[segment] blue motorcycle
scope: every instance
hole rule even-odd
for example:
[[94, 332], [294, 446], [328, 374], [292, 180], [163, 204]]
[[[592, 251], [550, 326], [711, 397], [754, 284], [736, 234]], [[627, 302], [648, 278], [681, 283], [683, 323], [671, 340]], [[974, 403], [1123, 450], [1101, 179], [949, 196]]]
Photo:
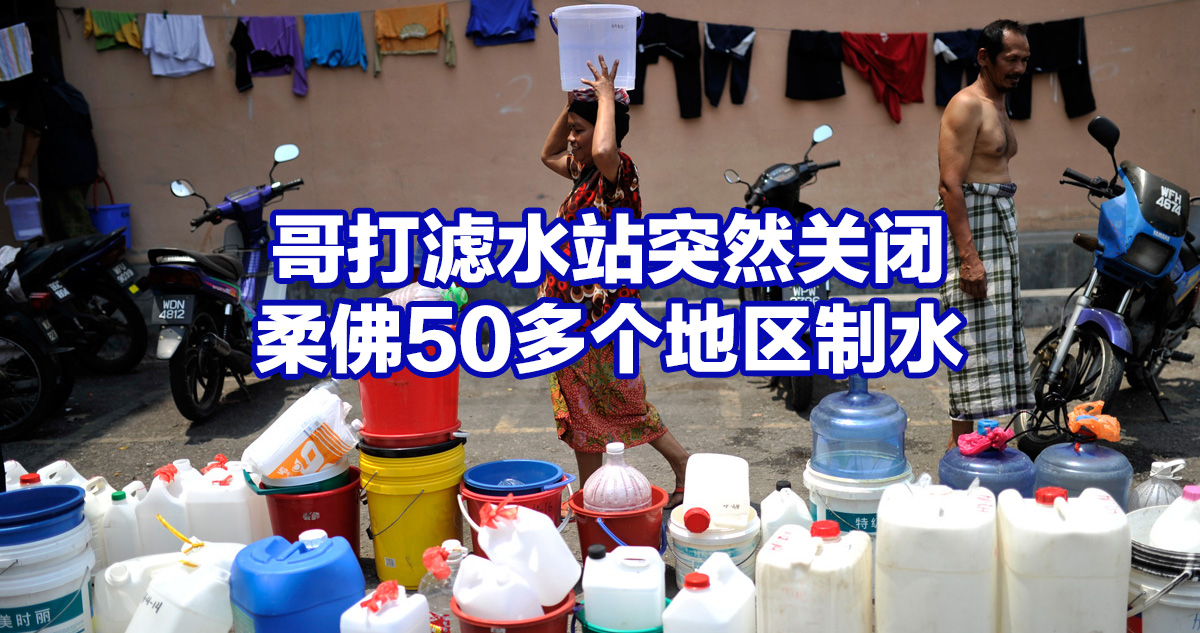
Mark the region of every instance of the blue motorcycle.
[[[1037, 404], [1036, 419], [1022, 438], [1022, 449], [1033, 453], [1065, 436], [1068, 403], [1076, 401], [1110, 401], [1120, 387], [1123, 373], [1133, 388], [1149, 390], [1165, 419], [1169, 419], [1162, 405], [1158, 377], [1169, 362], [1191, 362], [1193, 355], [1176, 350], [1192, 328], [1199, 327], [1200, 246], [1195, 242], [1200, 230], [1200, 197], [1191, 198], [1183, 188], [1126, 160], [1117, 166], [1114, 152], [1121, 133], [1116, 125], [1102, 115], [1089, 122], [1088, 131], [1111, 155], [1115, 172], [1112, 180], [1087, 176], [1068, 168], [1059, 183], [1087, 189], [1089, 200], [1100, 212], [1097, 236], [1076, 234], [1073, 243], [1094, 254], [1094, 267], [1068, 317], [1034, 348], [1030, 367]], [[1093, 196], [1105, 200], [1097, 206]]]

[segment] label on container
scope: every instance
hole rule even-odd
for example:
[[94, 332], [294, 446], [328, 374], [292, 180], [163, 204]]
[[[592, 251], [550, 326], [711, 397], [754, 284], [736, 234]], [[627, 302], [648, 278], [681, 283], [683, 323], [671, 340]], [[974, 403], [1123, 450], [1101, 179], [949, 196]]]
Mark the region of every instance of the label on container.
[[82, 591], [77, 590], [62, 597], [37, 604], [13, 607], [0, 607], [0, 631], [7, 633], [82, 633], [88, 630], [89, 619], [85, 617]]
[[243, 611], [237, 604], [232, 604], [233, 633], [254, 633], [255, 629], [255, 624], [253, 618]]
[[877, 521], [877, 513], [864, 514], [836, 511], [810, 503], [810, 508], [816, 520], [831, 520], [836, 521], [843, 532], [857, 530], [872, 534], [876, 533]]

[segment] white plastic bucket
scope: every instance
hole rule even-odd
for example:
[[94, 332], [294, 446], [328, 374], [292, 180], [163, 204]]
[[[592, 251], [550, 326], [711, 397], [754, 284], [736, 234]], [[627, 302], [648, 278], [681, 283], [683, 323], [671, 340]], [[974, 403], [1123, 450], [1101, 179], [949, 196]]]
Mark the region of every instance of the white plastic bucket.
[[559, 38], [560, 76], [563, 91], [569, 91], [588, 87], [581, 82], [582, 78], [592, 79], [594, 75], [586, 65], [590, 61], [599, 73], [598, 56], [603, 55], [610, 69], [615, 60], [620, 60], [614, 84], [614, 88], [633, 89], [635, 84], [636, 41], [639, 31], [638, 18], [645, 14], [634, 6], [605, 4], [590, 4], [561, 7], [550, 13], [550, 21]]
[[35, 197], [15, 197], [11, 198], [7, 195], [12, 186], [16, 185], [14, 180], [4, 190], [4, 200], [9, 212], [15, 238], [21, 241], [28, 240], [43, 234], [39, 213], [40, 193], [32, 183], [26, 185], [34, 189]]
[[27, 633], [74, 633], [91, 630], [91, 604], [87, 581], [96, 560], [88, 544], [91, 534], [90, 524], [83, 520], [79, 525], [65, 533], [43, 540], [0, 548], [0, 608], [0, 621], [6, 624], [5, 630]]
[[672, 511], [669, 526], [669, 547], [675, 558], [675, 570], [677, 587], [683, 587], [685, 575], [697, 570], [714, 552], [725, 552], [743, 574], [753, 580], [755, 576], [756, 556], [761, 540], [761, 522], [756, 512], [751, 508], [751, 520], [744, 528], [736, 530], [725, 530], [713, 528], [700, 533], [692, 533], [684, 525], [684, 508], [682, 504]]
[[810, 507], [814, 520], [836, 520], [843, 532], [858, 530], [874, 535], [876, 531], [878, 506], [885, 490], [889, 485], [912, 482], [913, 478], [911, 465], [906, 466], [905, 472], [895, 477], [873, 480], [854, 480], [824, 475], [812, 469], [810, 461], [803, 474], [803, 481], [809, 492]]
[[1131, 570], [1129, 580], [1130, 613], [1142, 619], [1142, 633], [1159, 633], [1193, 631], [1200, 625], [1200, 555], [1163, 550], [1147, 545], [1151, 528], [1166, 510], [1168, 506], [1156, 506], [1133, 511], [1128, 515], [1132, 542]]

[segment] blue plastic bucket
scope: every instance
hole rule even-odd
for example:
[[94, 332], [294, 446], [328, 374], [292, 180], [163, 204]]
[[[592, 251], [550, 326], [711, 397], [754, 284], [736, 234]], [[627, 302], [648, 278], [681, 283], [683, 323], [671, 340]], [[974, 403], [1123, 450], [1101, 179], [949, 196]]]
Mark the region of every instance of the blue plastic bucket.
[[32, 184], [27, 185], [35, 191], [35, 197], [8, 197], [9, 190], [18, 183], [12, 182], [4, 190], [4, 202], [9, 212], [15, 238], [19, 241], [25, 241], [43, 234], [39, 212], [40, 194]]
[[70, 531], [86, 520], [83, 513], [84, 499], [84, 489], [74, 486], [42, 486], [21, 489], [0, 493], [0, 548], [25, 544], [52, 538]]
[[127, 249], [131, 247], [131, 235], [130, 204], [111, 204], [88, 208], [93, 226], [103, 235], [119, 228], [125, 228], [124, 235]]
[[[572, 475], [564, 482], [564, 472], [561, 467], [553, 463], [537, 460], [501, 460], [477, 465], [464, 472], [464, 482], [468, 490], [481, 494], [503, 497], [510, 493], [516, 496], [532, 494], [564, 486], [574, 480]], [[507, 480], [513, 480], [520, 483], [508, 485], [500, 484]]]

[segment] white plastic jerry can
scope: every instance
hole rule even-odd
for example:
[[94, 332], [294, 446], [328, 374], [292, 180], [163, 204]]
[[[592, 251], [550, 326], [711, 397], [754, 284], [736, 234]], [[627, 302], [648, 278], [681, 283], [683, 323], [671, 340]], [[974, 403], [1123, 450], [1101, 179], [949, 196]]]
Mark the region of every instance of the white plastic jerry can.
[[248, 490], [240, 472], [235, 474], [223, 468], [215, 468], [198, 478], [192, 479], [185, 484], [184, 493], [190, 535], [207, 541], [248, 544], [255, 542], [254, 533], [255, 522], [246, 493], [254, 494]]
[[[481, 557], [468, 555], [461, 564], [453, 585], [453, 598], [462, 612], [474, 618], [499, 622], [510, 622], [538, 617], [544, 614], [536, 593], [526, 580], [508, 568]], [[559, 601], [566, 597], [565, 592]]]
[[136, 509], [137, 499], [128, 497], [124, 490], [111, 493], [112, 504], [105, 513], [102, 524], [106, 555], [109, 565], [137, 557], [141, 554]]
[[186, 535], [191, 534], [184, 499], [171, 493], [169, 483], [173, 476], [162, 469], [155, 474], [147, 496], [135, 506], [143, 555], [177, 552], [181, 544], [180, 540], [158, 520], [159, 515], [180, 533]]
[[756, 624], [755, 586], [753, 581], [740, 571], [725, 552], [716, 552], [696, 571], [686, 575], [683, 587], [663, 613], [663, 633], [756, 633]]
[[779, 527], [786, 525], [796, 525], [806, 528], [812, 527], [812, 516], [808, 503], [793, 490], [790, 481], [782, 480], [776, 483], [776, 490], [762, 500], [760, 514], [762, 529], [762, 542], [766, 543]]
[[1149, 544], [1156, 548], [1183, 553], [1200, 554], [1200, 486], [1190, 485], [1184, 487], [1181, 496], [1169, 505], [1152, 527], [1149, 537]]
[[86, 486], [88, 480], [78, 473], [68, 461], [64, 460], [58, 460], [36, 471], [41, 477], [43, 485], [70, 485], [82, 488]]
[[996, 499], [989, 489], [974, 485], [963, 492], [941, 485], [930, 485], [931, 477], [924, 473], [916, 484], [893, 484], [886, 489], [880, 502], [877, 518], [875, 561], [875, 620], [877, 633], [994, 633], [996, 629], [998, 600], [996, 514]]
[[501, 511], [505, 515], [509, 509], [514, 510], [515, 518], [496, 516], [495, 527], [481, 526], [479, 533], [480, 546], [491, 560], [510, 569], [514, 573], [524, 578], [537, 594], [540, 604], [546, 607], [558, 605], [571, 592], [580, 577], [581, 567], [551, 519], [541, 512], [522, 506], [510, 506]]
[[233, 475], [235, 482], [231, 484], [244, 499], [250, 513], [251, 520], [252, 542], [267, 538], [274, 534], [271, 524], [265, 496], [261, 496], [255, 493], [246, 482], [244, 473], [248, 471], [247, 463], [239, 461], [231, 461], [226, 464], [226, 470]]
[[175, 553], [140, 557], [112, 564], [95, 579], [94, 596], [92, 600], [93, 616], [92, 622], [94, 633], [125, 633], [153, 577], [165, 571], [179, 567], [182, 555]]
[[406, 597], [404, 591], [398, 587], [396, 581], [384, 581], [366, 600], [356, 603], [343, 613], [340, 620], [340, 633], [428, 633], [430, 629], [428, 601], [425, 596], [418, 594]]
[[588, 549], [583, 572], [582, 583], [586, 617], [589, 624], [602, 629], [621, 631], [637, 631], [661, 628], [665, 602], [665, 565], [657, 550], [651, 547], [621, 546], [607, 554], [603, 544], [593, 544]]
[[182, 566], [153, 578], [130, 623], [127, 633], [228, 633], [233, 626], [229, 581], [230, 572], [215, 566], [202, 566], [194, 571]]
[[1033, 499], [1024, 499], [1014, 490], [1005, 490], [999, 495], [998, 516], [1000, 559], [1000, 629], [1002, 633], [1073, 633], [1084, 631], [1091, 633], [1121, 633], [1125, 631], [1131, 557], [1130, 530], [1126, 515], [1110, 494], [1095, 488], [1084, 489], [1078, 498], [1068, 499], [1066, 490], [1061, 488], [1041, 488]]
[[756, 565], [758, 633], [793, 633], [797, 631], [836, 631], [840, 633], [872, 633], [872, 553], [870, 536], [858, 530], [840, 535], [836, 521], [816, 521], [810, 531], [790, 524], [781, 527], [758, 553]]
[[109, 563], [104, 542], [103, 522], [105, 515], [112, 504], [112, 493], [116, 491], [110, 486], [105, 478], [97, 476], [88, 481], [84, 488], [85, 493], [84, 512], [85, 519], [89, 522], [91, 533], [89, 544], [96, 558], [96, 566], [91, 576], [98, 576], [108, 567]]
[[685, 472], [685, 489], [683, 505], [686, 511], [696, 507], [702, 508], [708, 512], [712, 528], [742, 530], [751, 522], [749, 490], [749, 466], [747, 460], [735, 456], [719, 454], [693, 454], [688, 460]]
[[4, 462], [5, 474], [5, 482], [6, 490], [14, 490], [20, 487], [20, 479], [21, 475], [28, 474], [27, 470], [18, 462], [14, 460], [8, 460]]

